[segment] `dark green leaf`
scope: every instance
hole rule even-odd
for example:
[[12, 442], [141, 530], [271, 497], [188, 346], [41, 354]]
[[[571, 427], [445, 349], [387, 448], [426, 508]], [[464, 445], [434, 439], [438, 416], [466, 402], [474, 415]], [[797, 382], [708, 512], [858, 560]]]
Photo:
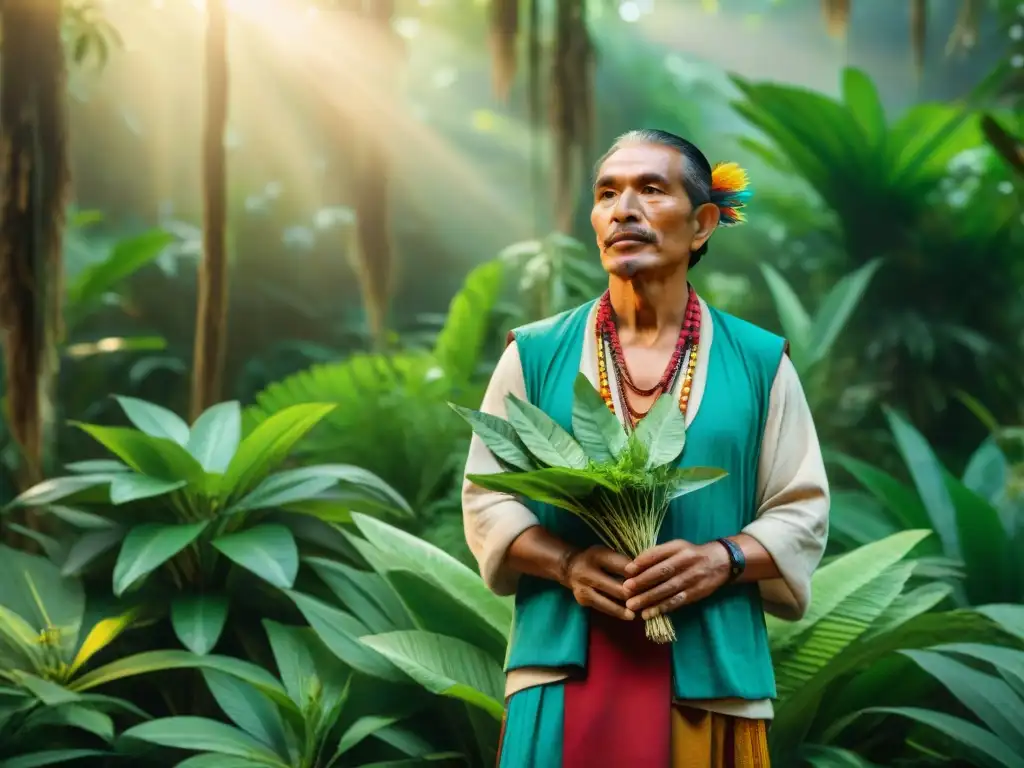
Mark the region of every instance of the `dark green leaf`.
[[190, 431], [187, 423], [172, 411], [149, 402], [135, 398], [123, 396], [115, 397], [131, 423], [143, 433], [152, 437], [169, 440], [181, 446], [187, 443]]
[[113, 587], [115, 595], [120, 596], [129, 588], [192, 543], [206, 527], [206, 521], [192, 524], [180, 525], [145, 524], [132, 529], [125, 538], [113, 574]]
[[285, 732], [285, 726], [276, 708], [267, 698], [253, 687], [233, 676], [214, 670], [203, 670], [202, 673], [208, 687], [221, 709], [234, 724], [284, 758], [288, 756], [288, 742]]
[[112, 504], [117, 505], [168, 494], [187, 485], [187, 480], [164, 480], [130, 472], [115, 474], [110, 485], [110, 499]]
[[242, 442], [234, 456], [223, 478], [222, 495], [238, 498], [247, 493], [285, 458], [295, 445], [301, 439], [334, 408], [335, 404], [307, 403], [286, 408], [272, 415], [256, 427]]
[[178, 638], [185, 647], [198, 655], [204, 655], [213, 650], [224, 628], [228, 611], [228, 602], [222, 595], [201, 595], [177, 597], [172, 603], [171, 612], [172, 625]]
[[626, 445], [627, 433], [618, 419], [609, 409], [586, 375], [581, 373], [577, 376], [574, 386], [574, 398], [572, 414], [572, 424], [574, 436], [589, 457], [596, 463], [611, 463], [616, 460]]
[[148, 476], [170, 480], [185, 480], [192, 483], [203, 477], [203, 472], [201, 467], [182, 446], [169, 440], [149, 436], [142, 432], [131, 429], [99, 426], [72, 422], [95, 439], [120, 458], [135, 471]]
[[42, 768], [46, 766], [55, 765], [85, 758], [102, 758], [110, 754], [101, 751], [86, 749], [57, 749], [28, 753], [15, 757], [9, 758], [0, 762], [0, 768]]
[[207, 472], [220, 474], [226, 472], [241, 443], [241, 412], [239, 402], [229, 401], [212, 406], [201, 414], [193, 425], [186, 447], [189, 452]]
[[264, 524], [240, 532], [219, 537], [212, 542], [213, 546], [234, 562], [275, 586], [282, 589], [291, 589], [298, 571], [298, 550], [294, 537], [289, 529], [283, 526], [274, 524]]
[[353, 616], [306, 595], [289, 591], [289, 595], [312, 628], [332, 653], [355, 670], [376, 678], [397, 683], [408, 682], [406, 676], [390, 662], [361, 643], [360, 638], [370, 635], [366, 627]]
[[129, 729], [122, 734], [122, 739], [136, 739], [159, 745], [176, 749], [213, 751], [219, 754], [265, 760], [274, 765], [281, 765], [281, 759], [257, 740], [240, 730], [216, 721], [198, 717], [170, 717], [147, 722]]
[[588, 464], [587, 456], [577, 442], [560, 426], [539, 408], [512, 395], [507, 395], [506, 400], [508, 420], [533, 457], [546, 466], [585, 469]]
[[670, 392], [660, 396], [648, 412], [638, 424], [635, 431], [637, 437], [647, 452], [647, 467], [651, 469], [667, 465], [678, 459], [684, 447], [686, 434], [685, 418], [680, 410], [676, 397]]
[[77, 475], [48, 479], [33, 486], [18, 496], [10, 503], [8, 507], [33, 506], [45, 506], [90, 489], [109, 485], [113, 477], [113, 473], [100, 473], [88, 475]]
[[510, 423], [494, 415], [462, 407], [449, 402], [452, 409], [470, 425], [473, 431], [498, 460], [510, 467], [523, 471], [536, 468], [536, 464], [531, 457], [526, 446]]

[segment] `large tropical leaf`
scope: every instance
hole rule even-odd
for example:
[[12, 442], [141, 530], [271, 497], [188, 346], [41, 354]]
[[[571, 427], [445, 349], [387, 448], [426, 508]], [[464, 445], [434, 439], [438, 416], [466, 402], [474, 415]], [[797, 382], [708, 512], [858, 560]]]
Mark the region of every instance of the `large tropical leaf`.
[[541, 463], [548, 466], [578, 469], [586, 469], [589, 460], [582, 448], [566, 431], [539, 408], [510, 394], [506, 398], [506, 405], [509, 421], [532, 455]]
[[359, 530], [376, 552], [378, 562], [385, 573], [395, 570], [404, 570], [422, 574], [433, 582], [438, 589], [444, 590], [466, 608], [477, 615], [501, 636], [507, 636], [511, 626], [513, 610], [509, 601], [497, 597], [483, 584], [478, 575], [443, 551], [414, 536], [373, 518], [357, 514], [354, 519]]
[[435, 343], [434, 356], [438, 363], [453, 382], [457, 385], [467, 383], [475, 373], [493, 314], [493, 310], [498, 301], [504, 281], [506, 266], [502, 261], [496, 259], [475, 267], [468, 275], [461, 290], [452, 299], [444, 326]]
[[504, 674], [501, 665], [481, 650], [459, 639], [420, 631], [390, 633], [362, 638], [364, 643], [386, 657], [420, 684], [434, 693], [461, 699], [488, 712], [498, 721], [503, 717]]

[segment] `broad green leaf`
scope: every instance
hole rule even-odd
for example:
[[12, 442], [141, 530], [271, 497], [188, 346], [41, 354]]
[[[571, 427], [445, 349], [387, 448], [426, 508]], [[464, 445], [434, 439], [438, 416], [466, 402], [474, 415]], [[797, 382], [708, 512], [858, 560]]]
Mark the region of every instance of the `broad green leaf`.
[[809, 349], [806, 364], [810, 365], [818, 362], [828, 356], [837, 337], [845, 327], [852, 314], [862, 299], [872, 278], [882, 263], [880, 259], [874, 259], [838, 281], [825, 297], [814, 318], [809, 334]]
[[260, 424], [242, 441], [223, 478], [222, 495], [237, 499], [248, 492], [286, 457], [295, 445], [334, 408], [335, 404], [307, 403], [288, 407], [272, 415]]
[[401, 629], [410, 629], [414, 626], [405, 607], [384, 575], [355, 569], [333, 559], [309, 557], [302, 561], [311, 567], [346, 608], [363, 622], [369, 631], [375, 634]]
[[74, 528], [88, 530], [107, 530], [119, 527], [118, 523], [104, 516], [61, 505], [48, 505], [46, 511]]
[[225, 625], [228, 612], [228, 601], [224, 596], [218, 595], [201, 594], [176, 597], [171, 605], [171, 621], [176, 635], [181, 643], [189, 650], [198, 655], [204, 655], [212, 651], [219, 639]]
[[146, 524], [133, 528], [125, 538], [113, 572], [113, 588], [115, 596], [120, 596], [135, 583], [169, 560], [193, 542], [205, 529], [207, 522], [182, 525]]
[[206, 753], [191, 757], [177, 764], [174, 768], [265, 768], [269, 766], [280, 767], [281, 763], [272, 763], [265, 760], [213, 753]]
[[62, 575], [69, 576], [74, 576], [78, 575], [98, 558], [111, 550], [123, 540], [126, 532], [120, 528], [107, 528], [109, 529], [91, 531], [76, 538], [69, 548], [66, 556], [62, 564]]
[[504, 675], [501, 665], [481, 650], [459, 639], [420, 631], [407, 631], [364, 637], [363, 642], [389, 659], [421, 685], [434, 693], [461, 699], [488, 712], [498, 721], [504, 716]]
[[298, 710], [303, 710], [314, 700], [318, 700], [323, 711], [331, 710], [342, 702], [347, 693], [348, 670], [343, 664], [324, 644], [311, 628], [303, 626], [288, 626], [264, 619], [263, 624], [266, 631], [278, 673], [290, 700]]
[[530, 452], [539, 462], [547, 466], [585, 469], [588, 464], [587, 456], [577, 442], [560, 426], [539, 408], [512, 395], [507, 395], [506, 400], [508, 420]]
[[187, 423], [172, 411], [149, 402], [132, 397], [116, 396], [115, 398], [130, 421], [138, 430], [152, 437], [169, 440], [183, 447], [188, 442], [190, 430]]
[[317, 635], [332, 653], [355, 670], [370, 676], [391, 682], [408, 683], [406, 676], [390, 662], [361, 643], [359, 639], [370, 634], [364, 625], [348, 613], [332, 607], [310, 596], [291, 591], [287, 593]]
[[911, 425], [891, 409], [886, 408], [885, 413], [900, 452], [905, 462], [930, 519], [932, 527], [942, 542], [945, 554], [951, 557], [960, 558], [962, 553], [957, 530], [957, 513], [944, 478], [945, 471], [923, 436]]
[[367, 738], [382, 729], [391, 726], [401, 718], [385, 716], [364, 716], [355, 721], [342, 735], [334, 755], [336, 759], [353, 748]]
[[941, 473], [955, 510], [957, 536], [965, 568], [964, 590], [970, 603], [976, 605], [991, 601], [1010, 601], [1020, 598], [1022, 584], [1015, 584], [1015, 555], [998, 510], [987, 501], [972, 491], [951, 473], [942, 468]]
[[896, 524], [878, 499], [864, 492], [835, 490], [831, 493], [829, 512], [829, 537], [843, 542], [849, 549], [882, 539], [899, 531], [900, 527]]
[[288, 757], [288, 743], [284, 724], [279, 713], [270, 700], [251, 686], [232, 676], [212, 670], [203, 670], [202, 674], [212, 695], [221, 709], [234, 724], [281, 756]]
[[574, 384], [574, 398], [572, 414], [572, 424], [574, 436], [591, 460], [597, 463], [614, 462], [624, 449], [627, 441], [627, 434], [618, 419], [609, 409], [586, 375], [581, 373], [577, 377]]
[[123, 739], [136, 739], [175, 749], [212, 751], [221, 754], [268, 761], [272, 765], [286, 765], [279, 756], [251, 736], [236, 728], [216, 721], [198, 717], [168, 717], [141, 724], [129, 729], [122, 734]]
[[982, 606], [975, 610], [997, 624], [1002, 629], [1020, 639], [1024, 641], [1024, 605], [1016, 604], [994, 604]]
[[79, 694], [55, 682], [29, 673], [18, 671], [8, 672], [18, 685], [27, 690], [43, 704], [52, 707], [75, 703], [81, 700]]
[[111, 682], [149, 673], [177, 669], [211, 669], [235, 676], [251, 684], [275, 700], [287, 701], [287, 695], [279, 682], [263, 668], [251, 663], [230, 657], [211, 655], [200, 656], [184, 650], [162, 650], [145, 652], [122, 658], [88, 672], [70, 683], [68, 688], [77, 692], [86, 691]]
[[213, 546], [232, 561], [280, 589], [289, 589], [293, 586], [298, 570], [298, 550], [294, 537], [288, 528], [275, 524], [264, 524], [240, 532], [219, 537], [212, 542]]
[[499, 461], [512, 468], [523, 471], [535, 469], [536, 465], [526, 446], [509, 422], [494, 415], [462, 407], [453, 403], [449, 403], [450, 407], [469, 424], [473, 432], [477, 436]]
[[171, 233], [159, 229], [155, 229], [136, 236], [122, 239], [116, 242], [105, 259], [93, 263], [86, 267], [71, 280], [67, 287], [67, 304], [74, 320], [81, 320], [84, 314], [101, 302], [105, 294], [116, 291], [121, 284], [143, 267], [153, 262], [175, 238]]
[[1015, 689], [1024, 691], [1024, 651], [985, 643], [950, 643], [933, 646], [928, 650], [935, 652], [939, 652], [966, 656], [995, 666], [1008, 682], [1016, 681]]
[[842, 748], [810, 744], [805, 746], [801, 751], [801, 756], [814, 768], [876, 768], [874, 763], [869, 762], [854, 752]]
[[831, 458], [850, 474], [879, 500], [904, 529], [919, 528], [917, 529], [931, 528], [931, 523], [924, 507], [916, 493], [892, 476], [867, 463], [842, 454], [831, 454]]
[[887, 567], [846, 597], [827, 614], [817, 621], [790, 646], [778, 647], [773, 654], [779, 696], [784, 699], [790, 694], [805, 687], [814, 677], [827, 671], [829, 663], [868, 632], [901, 593], [913, 570], [913, 563], [897, 563]]
[[170, 480], [184, 480], [194, 482], [203, 477], [202, 468], [181, 445], [166, 439], [152, 437], [142, 432], [131, 429], [84, 424], [79, 422], [71, 423], [91, 436], [137, 472], [148, 476]]
[[407, 758], [370, 763], [365, 763], [359, 768], [428, 768], [435, 762], [448, 763], [453, 761], [459, 762], [465, 759], [464, 754], [457, 752], [444, 752], [420, 756], [412, 758]]
[[86, 758], [101, 758], [109, 756], [109, 753], [88, 749], [57, 749], [28, 753], [15, 757], [9, 758], [0, 762], [0, 768], [38, 768], [70, 762]]
[[186, 446], [187, 450], [198, 462], [206, 472], [220, 474], [226, 472], [234, 455], [240, 446], [242, 426], [240, 405], [236, 400], [214, 405], [202, 413], [193, 425]]
[[408, 570], [395, 570], [388, 573], [388, 579], [413, 617], [417, 628], [431, 633], [446, 634], [457, 632], [459, 638], [484, 651], [501, 665], [504, 661], [508, 644], [508, 636], [498, 632], [484, 621], [471, 607], [464, 604], [448, 591], [439, 589], [437, 585], [419, 572]]
[[117, 505], [148, 498], [166, 495], [187, 485], [187, 480], [165, 480], [131, 472], [124, 472], [114, 476], [110, 485], [110, 499], [112, 504]]
[[362, 515], [354, 515], [354, 521], [360, 532], [375, 550], [384, 563], [387, 570], [408, 570], [428, 576], [439, 588], [445, 590], [462, 604], [478, 615], [499, 635], [507, 636], [511, 625], [513, 609], [510, 605], [493, 594], [483, 583], [476, 573], [448, 554], [417, 537], [379, 520]]
[[1006, 768], [1024, 768], [1024, 759], [1009, 746], [991, 733], [965, 720], [941, 712], [928, 709], [907, 707], [899, 708], [889, 708], [877, 707], [864, 710], [860, 714], [890, 714], [908, 718], [934, 729], [947, 738], [960, 743], [973, 752], [981, 753], [991, 760]]
[[902, 532], [878, 542], [868, 544], [842, 556], [819, 569], [813, 578], [812, 587], [815, 597], [804, 617], [796, 622], [769, 621], [769, 632], [773, 648], [783, 648], [833, 611], [844, 601], [888, 569], [905, 558], [930, 532], [916, 530]]
[[790, 356], [797, 370], [802, 373], [808, 363], [811, 344], [811, 318], [789, 284], [781, 274], [768, 264], [762, 263], [760, 267], [772, 297], [783, 332], [790, 344]]
[[77, 475], [48, 479], [37, 484], [25, 491], [9, 503], [8, 507], [44, 506], [94, 488], [101, 486], [108, 486], [113, 477], [113, 473], [103, 473], [84, 475]]
[[34, 712], [26, 725], [26, 730], [41, 729], [45, 726], [60, 728], [73, 728], [90, 733], [108, 742], [113, 741], [115, 732], [113, 720], [107, 715], [93, 708], [77, 704], [66, 704], [59, 706], [51, 706]]
[[268, 476], [250, 493], [242, 498], [228, 510], [226, 514], [234, 514], [251, 510], [270, 509], [312, 499], [338, 483], [331, 477], [311, 477], [305, 476], [297, 478], [290, 476], [290, 471]]
[[116, 460], [106, 459], [99, 459], [74, 462], [64, 465], [68, 471], [78, 474], [101, 474], [129, 471], [129, 468], [122, 462]]
[[845, 105], [863, 131], [869, 146], [877, 148], [881, 153], [881, 144], [888, 131], [888, 127], [885, 112], [874, 83], [868, 75], [859, 69], [849, 67], [844, 69], [842, 77], [842, 94]]
[[574, 512], [579, 509], [579, 503], [600, 486], [616, 491], [617, 487], [595, 473], [584, 470], [577, 470], [560, 467], [551, 467], [543, 469], [519, 473], [505, 472], [487, 475], [472, 474], [466, 475], [467, 479], [485, 489], [503, 493], [521, 496], [527, 499], [548, 504]]
[[[283, 471], [270, 476], [232, 507], [231, 511], [277, 506], [290, 508], [296, 503], [299, 491], [308, 496], [314, 489], [323, 498], [349, 504], [354, 511], [367, 506], [375, 512], [396, 513], [411, 517], [413, 512], [408, 503], [397, 491], [376, 475], [360, 467], [347, 464], [321, 464]], [[320, 493], [336, 485], [339, 492], [328, 494]]]
[[866, 638], [893, 631], [907, 622], [933, 609], [952, 594], [953, 590], [951, 585], [940, 582], [932, 582], [923, 585], [911, 591], [902, 594], [887, 607], [864, 636]]
[[483, 343], [490, 328], [493, 310], [498, 300], [504, 280], [506, 266], [498, 258], [476, 266], [467, 276], [461, 289], [451, 301], [444, 326], [437, 337], [434, 348], [434, 356], [447, 375], [456, 383], [468, 382], [475, 372]]
[[672, 471], [668, 478], [670, 485], [669, 501], [673, 500], [687, 494], [692, 493], [716, 482], [726, 477], [728, 473], [721, 469], [706, 467], [684, 467]]
[[651, 469], [669, 464], [679, 457], [684, 447], [686, 434], [685, 419], [673, 394], [669, 393], [660, 396], [645, 416], [641, 419], [636, 428], [636, 435], [647, 451], [647, 467]]
[[937, 680], [969, 709], [999, 737], [1019, 754], [1024, 753], [1024, 701], [1001, 679], [971, 668], [960, 662], [934, 651], [907, 650], [902, 652]]

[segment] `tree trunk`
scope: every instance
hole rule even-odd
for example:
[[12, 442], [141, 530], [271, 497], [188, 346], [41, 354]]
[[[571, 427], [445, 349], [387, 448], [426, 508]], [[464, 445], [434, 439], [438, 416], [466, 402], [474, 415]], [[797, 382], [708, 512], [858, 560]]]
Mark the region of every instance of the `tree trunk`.
[[226, 347], [228, 306], [228, 261], [226, 243], [227, 219], [227, 181], [225, 137], [228, 107], [228, 74], [226, 0], [206, 0], [207, 27], [205, 40], [206, 62], [205, 116], [203, 140], [203, 256], [197, 280], [197, 308], [192, 379], [191, 411], [193, 419], [220, 399]]
[[54, 390], [59, 361], [58, 343], [61, 333], [62, 239], [69, 180], [67, 137], [66, 74], [61, 35], [62, 0], [5, 0], [0, 11], [3, 44], [0, 49], [0, 191], [0, 327], [6, 359], [7, 418], [12, 436], [21, 450], [18, 481], [22, 488], [43, 479], [53, 456]]

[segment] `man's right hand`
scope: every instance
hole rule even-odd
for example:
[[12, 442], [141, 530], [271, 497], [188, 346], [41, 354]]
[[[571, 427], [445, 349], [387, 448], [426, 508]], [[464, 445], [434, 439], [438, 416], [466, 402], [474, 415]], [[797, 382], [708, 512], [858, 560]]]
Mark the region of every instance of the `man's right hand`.
[[635, 617], [634, 613], [625, 607], [627, 596], [623, 587], [626, 566], [631, 562], [629, 558], [603, 546], [592, 546], [571, 554], [566, 559], [562, 580], [563, 585], [570, 589], [579, 604], [616, 618], [629, 621]]

